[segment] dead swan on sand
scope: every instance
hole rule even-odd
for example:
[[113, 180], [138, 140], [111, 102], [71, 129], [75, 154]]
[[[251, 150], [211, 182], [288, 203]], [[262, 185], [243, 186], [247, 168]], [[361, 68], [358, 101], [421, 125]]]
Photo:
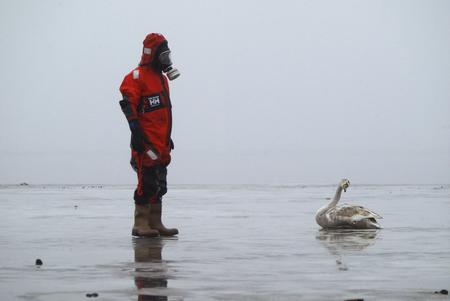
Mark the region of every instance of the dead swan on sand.
[[343, 179], [339, 184], [334, 197], [328, 205], [319, 209], [316, 215], [316, 222], [322, 227], [328, 229], [340, 229], [344, 228], [351, 229], [381, 229], [381, 228], [376, 219], [381, 219], [382, 217], [376, 213], [361, 206], [351, 205], [347, 204], [337, 205], [341, 197], [342, 190], [346, 191], [350, 184], [349, 179]]

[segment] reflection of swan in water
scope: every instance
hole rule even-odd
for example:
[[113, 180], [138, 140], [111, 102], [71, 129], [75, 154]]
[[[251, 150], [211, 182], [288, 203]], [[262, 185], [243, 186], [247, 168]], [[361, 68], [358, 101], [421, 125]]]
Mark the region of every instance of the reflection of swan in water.
[[339, 267], [339, 270], [346, 270], [348, 269], [343, 260], [343, 256], [348, 252], [361, 251], [375, 244], [377, 235], [379, 231], [371, 229], [358, 230], [348, 229], [322, 229], [317, 232], [316, 239], [334, 256], [336, 256], [336, 262]]
[[332, 254], [339, 253], [343, 251], [361, 251], [374, 244], [377, 236], [378, 232], [377, 230], [362, 230], [340, 229], [333, 230], [321, 229], [316, 236], [316, 239], [320, 241]]
[[135, 255], [135, 284], [138, 290], [138, 301], [151, 300], [168, 300], [165, 290], [167, 289], [167, 268], [166, 263], [162, 258], [162, 249], [164, 245], [164, 240], [157, 238], [133, 238], [133, 242]]
[[361, 206], [351, 205], [347, 204], [337, 205], [341, 197], [342, 190], [346, 191], [350, 184], [350, 180], [344, 179], [340, 183], [333, 199], [329, 204], [319, 209], [316, 215], [316, 221], [321, 227], [329, 229], [340, 229], [344, 228], [357, 229], [379, 229], [381, 228], [376, 219], [383, 218], [376, 213]]

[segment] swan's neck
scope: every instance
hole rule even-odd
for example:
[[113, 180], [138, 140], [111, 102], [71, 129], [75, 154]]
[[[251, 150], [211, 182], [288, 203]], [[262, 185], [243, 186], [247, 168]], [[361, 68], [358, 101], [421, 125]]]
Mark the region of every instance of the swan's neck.
[[339, 201], [341, 197], [342, 191], [342, 187], [339, 185], [337, 189], [334, 197], [331, 202], [327, 205], [323, 207], [318, 210], [317, 215], [319, 216], [323, 214], [329, 210], [331, 208], [335, 207]]
[[330, 208], [336, 206], [339, 201], [340, 200], [343, 188], [339, 185], [337, 189], [334, 197], [330, 203], [329, 202], [328, 208]]

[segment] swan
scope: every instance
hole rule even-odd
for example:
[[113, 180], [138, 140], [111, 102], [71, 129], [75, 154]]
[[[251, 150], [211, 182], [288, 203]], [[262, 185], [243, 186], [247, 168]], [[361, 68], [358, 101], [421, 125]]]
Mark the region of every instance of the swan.
[[342, 228], [359, 229], [381, 229], [382, 227], [378, 224], [377, 219], [381, 219], [381, 216], [374, 212], [361, 206], [345, 204], [337, 206], [337, 204], [341, 197], [342, 189], [345, 193], [351, 182], [347, 179], [342, 179], [338, 186], [334, 197], [330, 203], [317, 211], [316, 217], [316, 221], [322, 228], [329, 229], [338, 229]]

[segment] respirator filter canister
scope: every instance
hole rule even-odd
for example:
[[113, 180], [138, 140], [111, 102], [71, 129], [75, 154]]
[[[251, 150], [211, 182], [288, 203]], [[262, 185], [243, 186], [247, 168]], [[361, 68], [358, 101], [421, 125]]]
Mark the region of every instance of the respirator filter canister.
[[171, 58], [171, 52], [167, 45], [162, 46], [165, 48], [160, 53], [158, 58], [163, 72], [166, 73], [167, 76], [169, 80], [173, 80], [179, 77], [180, 73], [177, 69], [172, 66], [173, 64]]

